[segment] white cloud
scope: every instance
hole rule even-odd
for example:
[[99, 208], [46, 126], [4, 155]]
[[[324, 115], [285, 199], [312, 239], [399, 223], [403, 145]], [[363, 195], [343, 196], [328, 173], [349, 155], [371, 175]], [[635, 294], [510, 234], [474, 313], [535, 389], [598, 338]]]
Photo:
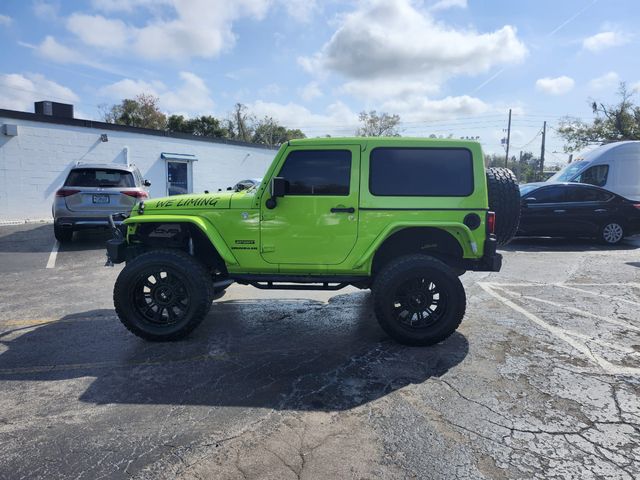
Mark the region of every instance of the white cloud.
[[278, 0], [289, 16], [298, 21], [303, 23], [310, 22], [315, 14], [319, 11], [319, 6], [317, 0]]
[[594, 53], [597, 53], [609, 48], [624, 45], [630, 42], [630, 35], [616, 31], [605, 31], [607, 32], [602, 32], [589, 37], [583, 40], [583, 47], [588, 50]]
[[573, 79], [567, 76], [560, 76], [555, 78], [547, 77], [536, 80], [536, 88], [540, 91], [552, 95], [562, 95], [567, 93], [573, 89], [575, 82]]
[[167, 5], [171, 3], [171, 0], [92, 0], [92, 6], [96, 9], [106, 12], [131, 12], [138, 8]]
[[333, 136], [352, 136], [358, 126], [358, 115], [343, 103], [338, 101], [329, 105], [323, 113], [313, 113], [304, 106], [292, 102], [284, 104], [259, 100], [247, 105], [249, 110], [259, 118], [266, 116], [272, 117], [281, 124], [291, 128], [300, 128], [306, 135], [311, 137], [329, 134]]
[[59, 9], [59, 4], [55, 3], [50, 3], [43, 0], [38, 0], [33, 3], [32, 7], [36, 16], [42, 19], [51, 21], [57, 18]]
[[19, 41], [18, 45], [35, 50], [38, 55], [54, 62], [67, 65], [72, 64], [84, 65], [104, 71], [116, 74], [121, 74], [118, 70], [108, 65], [98, 62], [75, 50], [60, 43], [53, 36], [47, 36], [40, 45], [34, 45]]
[[23, 111], [33, 111], [33, 105], [34, 101], [49, 100], [75, 103], [80, 99], [72, 90], [46, 78], [40, 74], [20, 74], [15, 73], [0, 75], [0, 108]]
[[491, 67], [522, 61], [527, 53], [526, 46], [517, 38], [516, 29], [508, 25], [490, 33], [479, 33], [470, 28], [455, 28], [434, 20], [432, 16], [409, 0], [374, 0], [360, 4], [356, 10], [341, 17], [338, 29], [320, 51], [312, 56], [299, 59], [300, 64], [309, 72], [319, 76], [329, 73], [337, 73], [351, 81], [344, 87], [352, 91], [377, 91], [369, 85], [373, 82], [387, 81], [385, 91], [392, 84], [401, 92], [407, 89], [415, 91], [430, 92], [437, 91], [446, 80], [457, 75], [475, 75], [487, 72]]
[[419, 98], [412, 98], [405, 100], [390, 100], [381, 104], [381, 110], [400, 115], [402, 121], [431, 121], [458, 118], [458, 117], [479, 115], [494, 110], [492, 106], [475, 97], [465, 95], [460, 96], [450, 96], [440, 99], [430, 99], [425, 97]]
[[323, 94], [317, 82], [311, 82], [306, 85], [298, 90], [299, 95], [304, 101], [308, 102], [314, 99], [319, 97]]
[[640, 81], [635, 83], [631, 86], [631, 91], [635, 93], [640, 93]]
[[74, 50], [61, 44], [52, 36], [47, 36], [41, 44], [35, 47], [38, 54], [50, 60], [52, 60], [58, 63], [66, 64], [75, 63], [83, 63], [85, 59], [83, 58], [81, 54]]
[[592, 79], [589, 83], [589, 87], [594, 90], [599, 90], [610, 89], [618, 86], [620, 79], [619, 75], [615, 72], [611, 71], [599, 77]]
[[435, 11], [444, 10], [452, 8], [467, 8], [467, 0], [439, 0], [428, 9], [431, 11]]
[[179, 60], [192, 57], [212, 58], [229, 49], [235, 44], [236, 36], [232, 29], [233, 23], [242, 18], [262, 19], [267, 11], [271, 0], [166, 0], [159, 3], [146, 0], [93, 0], [94, 7], [106, 12], [117, 12], [130, 13], [137, 8], [145, 8], [149, 14], [147, 23], [142, 26], [126, 25], [120, 20], [81, 14], [75, 14], [69, 19], [68, 26], [87, 45], [102, 47], [130, 48], [140, 57], [158, 60], [174, 59]]
[[10, 26], [13, 20], [11, 17], [6, 15], [0, 14], [0, 26]]
[[170, 89], [162, 81], [155, 81], [147, 82], [142, 80], [124, 79], [99, 89], [98, 94], [117, 102], [125, 98], [132, 98], [142, 93], [154, 95], [159, 98], [160, 107], [169, 114], [183, 114], [188, 115], [211, 114], [214, 104], [210, 91], [203, 79], [191, 72], [180, 72], [181, 85], [174, 89]]
[[100, 15], [89, 15], [74, 13], [68, 18], [66, 23], [67, 29], [76, 35], [81, 41], [90, 46], [99, 47], [121, 49], [127, 45], [128, 35], [127, 26], [121, 20], [113, 19], [108, 19]]

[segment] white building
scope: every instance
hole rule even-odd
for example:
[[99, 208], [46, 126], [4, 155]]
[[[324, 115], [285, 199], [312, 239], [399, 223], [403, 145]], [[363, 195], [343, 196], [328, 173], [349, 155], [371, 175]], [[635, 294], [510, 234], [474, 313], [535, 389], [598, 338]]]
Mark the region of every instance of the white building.
[[171, 185], [177, 174], [186, 172], [187, 192], [198, 192], [223, 190], [242, 179], [263, 177], [277, 150], [253, 144], [145, 129], [79, 119], [48, 114], [57, 109], [45, 109], [43, 114], [38, 114], [0, 109], [0, 222], [51, 219], [51, 207], [56, 190], [61, 187], [70, 168], [79, 162], [135, 164], [151, 183], [150, 197], [166, 196], [172, 191], [183, 189], [184, 185]]

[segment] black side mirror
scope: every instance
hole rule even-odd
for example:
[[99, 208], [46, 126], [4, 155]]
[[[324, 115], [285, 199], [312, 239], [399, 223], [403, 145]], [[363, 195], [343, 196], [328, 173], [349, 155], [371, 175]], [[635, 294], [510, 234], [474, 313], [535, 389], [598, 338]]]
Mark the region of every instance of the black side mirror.
[[534, 197], [527, 197], [522, 200], [522, 204], [527, 207], [530, 203], [534, 203], [538, 200]]
[[286, 193], [286, 182], [285, 178], [281, 177], [273, 177], [271, 181], [270, 187], [270, 191], [271, 197], [266, 201], [265, 206], [270, 209], [276, 208], [277, 203], [277, 197], [284, 197]]
[[151, 186], [151, 182], [149, 180], [145, 179], [143, 182], [143, 184], [145, 187], [149, 187]]

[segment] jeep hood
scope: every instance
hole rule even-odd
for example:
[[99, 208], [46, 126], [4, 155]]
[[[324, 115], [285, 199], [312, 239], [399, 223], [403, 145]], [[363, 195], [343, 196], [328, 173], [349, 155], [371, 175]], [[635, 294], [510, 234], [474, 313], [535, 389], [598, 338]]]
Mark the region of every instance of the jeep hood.
[[[253, 190], [247, 190], [239, 192], [228, 191], [222, 192], [217, 192], [213, 194], [196, 194], [180, 195], [160, 198], [156, 198], [144, 201], [144, 214], [150, 214], [152, 213], [159, 214], [170, 211], [175, 214], [180, 211], [189, 212], [196, 210], [229, 209], [230, 208], [250, 208], [255, 194]], [[132, 211], [137, 212], [138, 209], [137, 205]]]

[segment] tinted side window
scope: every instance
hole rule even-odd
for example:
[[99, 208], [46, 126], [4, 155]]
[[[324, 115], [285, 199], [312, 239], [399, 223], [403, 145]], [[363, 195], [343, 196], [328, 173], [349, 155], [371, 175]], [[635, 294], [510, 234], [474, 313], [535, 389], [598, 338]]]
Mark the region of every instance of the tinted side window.
[[578, 176], [575, 181], [579, 183], [584, 183], [602, 187], [606, 184], [608, 176], [609, 166], [607, 165], [597, 165], [587, 169]]
[[572, 202], [604, 202], [609, 200], [612, 196], [612, 194], [598, 190], [593, 188], [589, 188], [573, 187], [568, 191], [568, 197], [567, 201]]
[[290, 195], [330, 195], [345, 196], [349, 194], [351, 171], [351, 152], [347, 150], [300, 150], [291, 152], [286, 159], [279, 175], [287, 180], [287, 188], [286, 193]]
[[560, 187], [546, 187], [532, 192], [524, 198], [535, 198], [535, 203], [554, 203], [561, 202], [565, 201], [565, 190]]
[[461, 148], [375, 148], [370, 154], [370, 191], [373, 195], [384, 196], [467, 196], [474, 192], [473, 178], [473, 164], [471, 151]]

